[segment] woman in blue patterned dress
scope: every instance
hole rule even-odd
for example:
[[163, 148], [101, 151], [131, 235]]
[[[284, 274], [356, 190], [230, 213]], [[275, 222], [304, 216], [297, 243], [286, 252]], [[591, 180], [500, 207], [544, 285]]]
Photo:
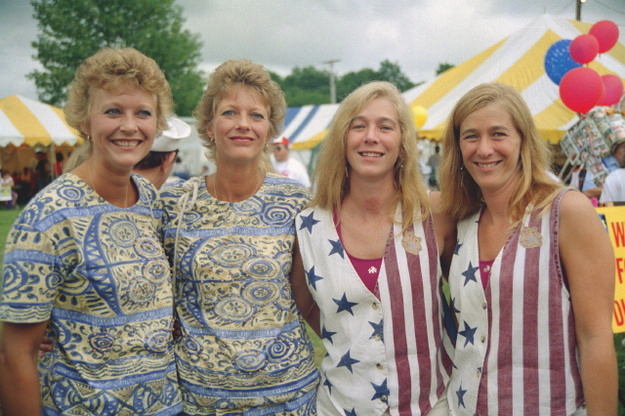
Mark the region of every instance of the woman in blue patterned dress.
[[[156, 196], [155, 188], [139, 175], [130, 175], [134, 165], [147, 154], [158, 131], [163, 128], [171, 107], [171, 96], [168, 84], [156, 62], [131, 48], [103, 49], [83, 62], [77, 71], [70, 89], [65, 110], [68, 122], [87, 140], [88, 158], [73, 170], [62, 175], [33, 198], [17, 219], [7, 239], [0, 310], [0, 397], [5, 415], [176, 415], [182, 410], [172, 349], [173, 296], [168, 263], [159, 240], [158, 223], [153, 206]], [[48, 326], [54, 348], [37, 362], [39, 344]]]
[[161, 192], [165, 249], [173, 265], [176, 310], [182, 334], [175, 347], [176, 358], [184, 404], [184, 415], [313, 415], [318, 374], [313, 361], [312, 347], [292, 297], [289, 282], [295, 232], [294, 217], [310, 199], [306, 189], [295, 181], [267, 171], [270, 140], [277, 132], [285, 113], [285, 103], [282, 91], [263, 67], [245, 60], [224, 62], [210, 77], [206, 89], [196, 111], [198, 130], [216, 165], [216, 173], [165, 188]]

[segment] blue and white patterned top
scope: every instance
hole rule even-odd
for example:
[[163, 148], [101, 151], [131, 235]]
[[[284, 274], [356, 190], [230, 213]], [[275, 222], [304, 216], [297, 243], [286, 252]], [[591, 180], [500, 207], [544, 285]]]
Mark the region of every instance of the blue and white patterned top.
[[193, 178], [183, 184], [178, 184], [162, 189], [165, 250], [173, 263], [175, 277], [176, 309], [183, 335], [176, 343], [175, 349], [185, 413], [192, 415], [315, 415], [315, 394], [319, 376], [313, 361], [313, 351], [292, 296], [289, 281], [295, 232], [294, 224], [295, 216], [309, 200], [307, 190], [293, 180], [269, 173], [257, 193], [244, 201], [226, 202], [216, 199], [207, 191], [204, 178]]
[[137, 175], [132, 176], [140, 194], [137, 203], [128, 209], [110, 205], [74, 174], [65, 173], [33, 198], [18, 217], [7, 239], [4, 260], [2, 298], [0, 305], [0, 320], [15, 323], [35, 323], [48, 321], [54, 349], [39, 362], [44, 415], [174, 415], [181, 411], [181, 401], [172, 349], [173, 298], [169, 267], [157, 234], [157, 220], [152, 209], [156, 191], [149, 182]]

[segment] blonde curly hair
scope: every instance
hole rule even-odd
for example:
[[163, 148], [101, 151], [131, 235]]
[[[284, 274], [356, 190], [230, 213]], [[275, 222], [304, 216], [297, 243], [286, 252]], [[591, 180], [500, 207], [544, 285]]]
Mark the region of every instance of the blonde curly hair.
[[[270, 127], [268, 139], [277, 135], [283, 123], [286, 109], [286, 103], [283, 92], [278, 84], [272, 80], [269, 73], [263, 66], [247, 60], [229, 60], [219, 65], [209, 77], [203, 95], [194, 112], [197, 122], [197, 130], [205, 145], [209, 149], [209, 157], [214, 158], [215, 142], [209, 137], [207, 132], [210, 124], [215, 116], [215, 112], [221, 99], [235, 86], [245, 86], [251, 88], [259, 94], [265, 101], [269, 115]], [[265, 146], [266, 154], [269, 150], [269, 146]]]
[[73, 80], [69, 87], [67, 101], [64, 110], [68, 124], [78, 130], [84, 139], [87, 135], [81, 130], [89, 116], [90, 104], [90, 89], [95, 87], [109, 90], [113, 90], [128, 83], [139, 87], [156, 96], [157, 106], [157, 125], [159, 133], [165, 128], [167, 118], [171, 113], [173, 104], [170, 87], [163, 72], [155, 61], [133, 48], [103, 48], [85, 60], [77, 69]]

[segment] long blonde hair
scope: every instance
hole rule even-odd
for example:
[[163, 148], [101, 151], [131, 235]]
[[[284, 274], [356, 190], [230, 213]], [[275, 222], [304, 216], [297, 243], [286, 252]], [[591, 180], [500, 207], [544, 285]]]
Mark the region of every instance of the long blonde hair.
[[[379, 98], [387, 99], [396, 109], [401, 133], [401, 142], [399, 154], [394, 170], [394, 183], [397, 194], [397, 202], [402, 204], [402, 225], [405, 230], [413, 224], [415, 213], [424, 218], [429, 210], [427, 194], [418, 166], [417, 134], [410, 109], [403, 99], [398, 89], [392, 83], [376, 81], [363, 85], [347, 96], [340, 105], [335, 114], [322, 145], [314, 176], [316, 191], [311, 204], [328, 210], [338, 209], [344, 197], [349, 193], [348, 164], [346, 153], [346, 140], [350, 125], [361, 109], [370, 102]], [[394, 209], [389, 215], [394, 215]]]
[[520, 149], [519, 170], [521, 176], [518, 187], [509, 203], [510, 218], [513, 224], [521, 220], [527, 207], [531, 205], [536, 209], [543, 209], [554, 199], [556, 190], [563, 187], [548, 175], [550, 153], [545, 141], [540, 138], [528, 106], [518, 92], [509, 86], [497, 83], [485, 83], [471, 89], [456, 104], [447, 123], [443, 137], [443, 154], [440, 171], [442, 209], [457, 221], [469, 217], [480, 209], [482, 202], [482, 193], [480, 188], [464, 168], [460, 147], [460, 125], [472, 113], [493, 103], [498, 103], [510, 114], [514, 126], [521, 138]]

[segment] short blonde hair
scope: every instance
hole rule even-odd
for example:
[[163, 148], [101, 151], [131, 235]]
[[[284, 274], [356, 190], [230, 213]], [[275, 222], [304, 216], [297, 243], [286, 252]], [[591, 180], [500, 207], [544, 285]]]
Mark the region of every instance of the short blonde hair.
[[517, 190], [509, 203], [511, 219], [513, 223], [520, 221], [529, 205], [533, 205], [537, 210], [549, 205], [561, 185], [547, 175], [550, 165], [550, 153], [546, 142], [540, 137], [528, 106], [518, 92], [509, 86], [497, 83], [484, 83], [470, 90], [457, 102], [447, 122], [443, 138], [443, 154], [440, 171], [442, 208], [456, 221], [466, 218], [479, 210], [482, 203], [482, 194], [480, 188], [464, 168], [460, 145], [460, 125], [472, 113], [494, 103], [500, 104], [510, 115], [514, 126], [521, 138], [519, 168], [521, 179]]
[[85, 60], [77, 69], [73, 80], [69, 87], [67, 102], [64, 109], [66, 119], [69, 125], [80, 131], [81, 135], [86, 138], [85, 134], [82, 129], [89, 115], [91, 88], [101, 88], [107, 90], [113, 90], [127, 83], [135, 85], [156, 96], [157, 106], [157, 122], [158, 132], [166, 127], [166, 121], [172, 110], [172, 99], [170, 87], [163, 73], [155, 61], [133, 48], [103, 48]]
[[[205, 90], [194, 112], [197, 122], [197, 130], [205, 145], [209, 150], [209, 156], [214, 158], [215, 142], [208, 136], [207, 131], [221, 99], [234, 87], [243, 86], [251, 88], [259, 94], [265, 101], [269, 115], [270, 127], [267, 143], [279, 132], [284, 120], [286, 108], [286, 104], [283, 92], [278, 84], [272, 80], [269, 73], [263, 66], [247, 60], [229, 60], [223, 63], [209, 76]], [[269, 145], [264, 149], [269, 152]]]
[[401, 203], [403, 227], [405, 231], [412, 224], [417, 211], [422, 218], [428, 213], [427, 193], [418, 165], [417, 136], [411, 110], [402, 97], [398, 89], [392, 83], [377, 81], [365, 84], [348, 95], [342, 102], [336, 112], [323, 142], [315, 172], [316, 191], [311, 204], [329, 210], [337, 209], [349, 191], [348, 171], [349, 167], [346, 155], [346, 144], [348, 131], [353, 120], [365, 105], [376, 99], [381, 98], [388, 100], [396, 110], [401, 133], [401, 141], [399, 155], [394, 168], [394, 181], [397, 192], [397, 203]]

